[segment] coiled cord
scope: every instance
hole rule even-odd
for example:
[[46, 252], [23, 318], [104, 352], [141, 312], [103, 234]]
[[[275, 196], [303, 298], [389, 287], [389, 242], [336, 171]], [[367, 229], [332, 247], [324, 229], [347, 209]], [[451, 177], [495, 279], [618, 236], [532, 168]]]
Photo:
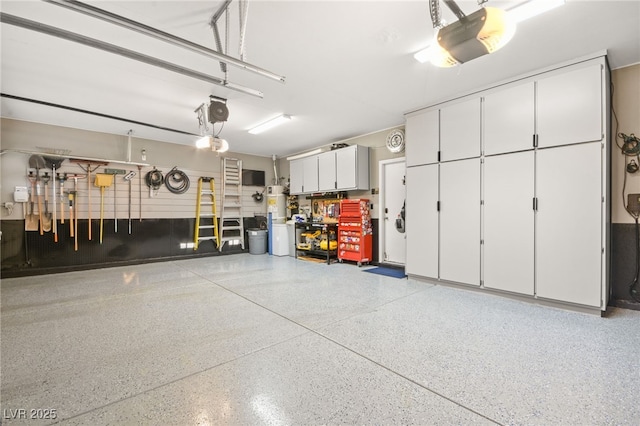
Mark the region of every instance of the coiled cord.
[[164, 182], [164, 177], [161, 171], [155, 168], [148, 172], [145, 177], [145, 182], [148, 187], [154, 189], [152, 190], [157, 190], [161, 187]]
[[166, 174], [164, 182], [165, 185], [169, 191], [175, 194], [183, 194], [189, 189], [190, 185], [190, 181], [188, 176], [182, 171], [177, 169], [176, 165], [171, 171]]

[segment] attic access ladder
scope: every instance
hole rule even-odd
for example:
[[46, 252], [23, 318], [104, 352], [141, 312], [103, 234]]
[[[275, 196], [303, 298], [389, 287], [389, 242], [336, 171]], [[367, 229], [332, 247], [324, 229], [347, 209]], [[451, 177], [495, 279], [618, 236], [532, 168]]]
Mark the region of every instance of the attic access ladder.
[[222, 213], [220, 222], [221, 242], [219, 246], [221, 252], [226, 242], [232, 242], [239, 241], [243, 250], [245, 248], [244, 239], [243, 214], [242, 203], [242, 161], [234, 158], [224, 158], [222, 167], [223, 177], [222, 200]]
[[[214, 241], [216, 248], [220, 248], [220, 237], [218, 231], [216, 208], [215, 189], [215, 182], [213, 177], [201, 177], [198, 181], [197, 193], [196, 212], [194, 236], [194, 250], [198, 250], [199, 241], [210, 240]], [[211, 213], [202, 213], [202, 206], [211, 206]], [[200, 236], [201, 229], [207, 233], [212, 231], [212, 235]], [[209, 182], [209, 189], [203, 189], [203, 183]], [[201, 219], [211, 219], [211, 222], [204, 224]]]

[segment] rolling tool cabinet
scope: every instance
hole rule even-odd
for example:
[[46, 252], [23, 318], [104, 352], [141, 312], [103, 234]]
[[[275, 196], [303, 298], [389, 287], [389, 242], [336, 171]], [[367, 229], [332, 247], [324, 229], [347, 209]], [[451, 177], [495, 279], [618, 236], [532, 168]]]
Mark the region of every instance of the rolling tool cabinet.
[[344, 260], [357, 262], [358, 267], [365, 263], [370, 263], [372, 259], [372, 224], [368, 199], [346, 199], [341, 201], [340, 214], [338, 224], [338, 259], [340, 263]]

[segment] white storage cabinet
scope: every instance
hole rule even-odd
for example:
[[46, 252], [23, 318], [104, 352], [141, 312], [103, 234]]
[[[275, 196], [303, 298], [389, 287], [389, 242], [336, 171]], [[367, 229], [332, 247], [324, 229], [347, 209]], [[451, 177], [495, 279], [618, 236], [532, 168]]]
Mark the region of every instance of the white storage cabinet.
[[438, 278], [439, 246], [439, 218], [438, 207], [439, 197], [438, 190], [439, 164], [433, 164], [406, 168], [407, 194], [405, 227], [406, 231], [406, 273], [432, 278]]
[[473, 285], [480, 285], [480, 209], [480, 158], [440, 163], [440, 278], [444, 280]]
[[483, 243], [483, 281], [485, 287], [533, 296], [534, 291], [534, 153], [530, 151], [484, 158], [483, 173], [484, 194], [483, 199]]
[[439, 139], [439, 109], [434, 110], [422, 111], [407, 116], [405, 129], [406, 145], [406, 161], [407, 167], [419, 165], [438, 163]]

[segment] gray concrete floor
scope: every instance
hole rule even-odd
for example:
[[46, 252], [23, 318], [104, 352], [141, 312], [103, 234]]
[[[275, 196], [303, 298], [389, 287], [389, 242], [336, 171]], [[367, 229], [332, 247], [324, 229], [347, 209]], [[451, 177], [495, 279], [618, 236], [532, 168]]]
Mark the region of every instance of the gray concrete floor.
[[573, 425], [637, 424], [640, 417], [640, 312], [614, 309], [606, 318], [534, 305], [495, 296], [372, 274], [350, 264], [322, 264], [265, 255], [236, 255], [3, 280], [1, 284], [1, 390], [2, 424], [36, 424], [93, 425], [114, 424], [187, 425], [254, 424], [287, 425], [348, 424], [520, 424]]

